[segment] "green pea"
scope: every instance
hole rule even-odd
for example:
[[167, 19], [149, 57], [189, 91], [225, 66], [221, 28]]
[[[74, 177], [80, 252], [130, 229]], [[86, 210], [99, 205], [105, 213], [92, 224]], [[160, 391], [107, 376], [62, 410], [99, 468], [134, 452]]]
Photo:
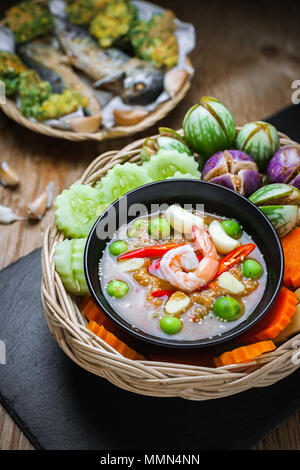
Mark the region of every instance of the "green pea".
[[111, 296], [111, 297], [120, 298], [124, 297], [128, 292], [129, 291], [129, 287], [127, 283], [119, 280], [111, 280], [106, 287], [107, 294]]
[[128, 236], [131, 238], [138, 238], [142, 236], [143, 234], [143, 232], [146, 228], [148, 224], [148, 222], [144, 219], [137, 219], [131, 224], [128, 230]]
[[124, 241], [120, 240], [114, 242], [109, 246], [109, 250], [110, 254], [114, 256], [118, 256], [123, 253], [127, 251], [128, 251], [128, 244]]
[[161, 239], [162, 238], [168, 238], [170, 235], [170, 226], [166, 219], [159, 217], [152, 219], [148, 227], [148, 234], [153, 237]]
[[166, 334], [173, 335], [179, 332], [182, 328], [182, 321], [178, 318], [174, 316], [166, 316], [162, 317], [159, 323], [161, 330], [165, 332]]
[[249, 277], [247, 278], [257, 279], [261, 277], [263, 272], [263, 269], [260, 263], [255, 260], [251, 259], [246, 259], [243, 263], [243, 272], [244, 276]]
[[228, 236], [233, 237], [231, 238], [237, 239], [241, 237], [242, 233], [242, 229], [240, 225], [237, 221], [228, 219], [221, 222], [221, 224], [223, 227]]
[[242, 314], [242, 309], [241, 304], [234, 298], [229, 296], [225, 296], [217, 299], [213, 306], [213, 312], [215, 315], [223, 320], [230, 321], [234, 321], [238, 319]]

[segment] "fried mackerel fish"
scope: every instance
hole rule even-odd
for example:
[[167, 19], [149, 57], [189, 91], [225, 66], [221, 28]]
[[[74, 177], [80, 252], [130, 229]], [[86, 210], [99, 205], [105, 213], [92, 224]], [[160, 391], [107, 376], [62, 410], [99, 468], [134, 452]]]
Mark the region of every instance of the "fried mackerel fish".
[[17, 42], [22, 43], [30, 40], [40, 35], [48, 33], [52, 28], [52, 17], [46, 4], [42, 3], [37, 3], [29, 1], [24, 1], [6, 11], [6, 18], [8, 26], [14, 34]]
[[90, 27], [90, 31], [98, 40], [101, 47], [106, 48], [111, 46], [119, 40], [127, 35], [135, 22], [137, 18], [137, 9], [129, 0], [111, 0], [105, 7], [92, 21]]
[[135, 24], [129, 34], [129, 38], [132, 45], [137, 56], [147, 61], [150, 61], [160, 67], [164, 67], [171, 68], [177, 65], [178, 61], [178, 44], [177, 39], [174, 33], [176, 29], [176, 25], [174, 21], [174, 14], [169, 9], [163, 13], [155, 15], [149, 20], [139, 21]]
[[18, 83], [18, 78], [21, 73], [26, 70], [25, 66], [17, 55], [13, 53], [8, 52], [0, 51], [0, 80], [4, 81], [6, 90], [6, 93], [8, 96], [13, 94], [17, 91]]
[[74, 24], [81, 25], [89, 25], [92, 20], [97, 14], [100, 11], [111, 1], [109, 0], [67, 0], [66, 11], [69, 21]]
[[77, 110], [80, 106], [84, 107], [87, 106], [88, 100], [77, 92], [72, 90], [66, 89], [60, 94], [52, 92], [50, 83], [42, 80], [41, 79], [36, 71], [32, 70], [28, 70], [20, 73], [18, 89], [21, 102], [21, 111], [25, 117], [32, 117], [40, 121], [51, 119], [55, 119], [71, 113]]

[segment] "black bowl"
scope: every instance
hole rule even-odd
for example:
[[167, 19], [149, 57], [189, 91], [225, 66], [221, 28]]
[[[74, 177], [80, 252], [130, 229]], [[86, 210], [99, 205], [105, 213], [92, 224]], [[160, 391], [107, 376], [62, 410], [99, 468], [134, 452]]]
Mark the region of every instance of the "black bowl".
[[[260, 210], [246, 198], [231, 190], [215, 184], [193, 179], [173, 179], [165, 181], [151, 183], [133, 190], [113, 203], [99, 218], [90, 232], [85, 248], [84, 265], [87, 282], [92, 296], [101, 310], [123, 330], [130, 334], [136, 340], [141, 340], [157, 346], [179, 348], [197, 348], [211, 346], [230, 340], [243, 333], [251, 327], [264, 316], [274, 301], [278, 293], [282, 279], [284, 266], [282, 247], [277, 234], [272, 225]], [[116, 211], [118, 221], [121, 216], [123, 221], [118, 223], [116, 230], [123, 222], [127, 223], [135, 217], [127, 216], [125, 205], [127, 200], [127, 207], [137, 203], [143, 203], [149, 211], [151, 204], [203, 204], [206, 212], [214, 213], [218, 215], [237, 219], [251, 236], [264, 256], [268, 271], [267, 285], [263, 297], [254, 311], [239, 325], [220, 336], [194, 341], [177, 341], [172, 338], [168, 339], [160, 338], [146, 333], [133, 327], [116, 313], [106, 299], [102, 291], [98, 276], [99, 263], [104, 249], [111, 236], [102, 234], [100, 239], [97, 234], [105, 221]]]

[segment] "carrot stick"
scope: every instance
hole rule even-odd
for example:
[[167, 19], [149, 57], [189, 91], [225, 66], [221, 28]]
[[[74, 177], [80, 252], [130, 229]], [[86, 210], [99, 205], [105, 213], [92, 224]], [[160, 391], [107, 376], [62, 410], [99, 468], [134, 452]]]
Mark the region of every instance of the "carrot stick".
[[214, 360], [216, 367], [224, 366], [232, 364], [237, 364], [250, 362], [254, 359], [259, 357], [264, 353], [272, 351], [276, 349], [275, 344], [271, 340], [267, 341], [264, 341], [237, 348], [231, 351], [226, 352], [215, 358]]
[[296, 305], [298, 302], [297, 295], [285, 287], [282, 287], [274, 304], [262, 319], [251, 329], [239, 337], [238, 341], [245, 343], [252, 343], [259, 341], [276, 338], [280, 332], [288, 325], [296, 311]]
[[90, 296], [85, 296], [80, 304], [82, 312], [88, 320], [92, 320], [99, 324], [99, 325], [103, 325], [106, 329], [112, 332], [116, 332], [117, 328], [117, 326], [99, 309]]
[[284, 279], [283, 281], [285, 286], [296, 288], [300, 286], [300, 227], [296, 227], [293, 231], [281, 239], [284, 254], [285, 262]]
[[117, 338], [114, 334], [106, 330], [103, 325], [99, 325], [95, 321], [91, 320], [87, 326], [88, 329], [102, 339], [116, 350], [125, 357], [129, 359], [136, 360], [143, 360], [144, 357], [128, 346], [122, 341]]

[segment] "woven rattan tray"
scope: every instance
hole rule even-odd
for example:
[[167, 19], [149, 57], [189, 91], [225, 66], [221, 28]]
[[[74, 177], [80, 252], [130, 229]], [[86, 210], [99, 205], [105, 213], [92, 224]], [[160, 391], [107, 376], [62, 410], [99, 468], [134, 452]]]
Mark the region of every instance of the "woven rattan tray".
[[[299, 367], [300, 361], [300, 334], [283, 344], [275, 351], [253, 362], [243, 365], [235, 365], [213, 368], [173, 363], [146, 361], [133, 361], [124, 357], [85, 327], [87, 323], [78, 306], [76, 298], [68, 294], [55, 270], [53, 257], [55, 244], [64, 238], [63, 234], [58, 231], [53, 220], [45, 233], [42, 254], [42, 299], [46, 321], [55, 339], [66, 354], [76, 363], [83, 368], [97, 375], [105, 378], [118, 387], [140, 394], [152, 396], [167, 397], [174, 396], [192, 400], [204, 400], [228, 396], [255, 387], [262, 387], [270, 385], [289, 375]], [[140, 152], [144, 138], [134, 142], [118, 152], [110, 151], [103, 154], [94, 160], [81, 177], [80, 182], [85, 183], [94, 183], [116, 164], [127, 161], [139, 163], [140, 159]], [[280, 140], [281, 146], [290, 144], [299, 145], [292, 141], [285, 135], [280, 133]]]
[[188, 79], [174, 98], [168, 100], [162, 103], [139, 123], [131, 126], [115, 126], [108, 130], [103, 129], [93, 133], [84, 133], [58, 129], [45, 124], [32, 121], [23, 116], [13, 100], [7, 99], [5, 104], [0, 104], [0, 107], [7, 116], [19, 124], [37, 133], [76, 142], [89, 140], [102, 141], [127, 136], [141, 132], [150, 127], [163, 118], [185, 97], [191, 85], [191, 79]]

